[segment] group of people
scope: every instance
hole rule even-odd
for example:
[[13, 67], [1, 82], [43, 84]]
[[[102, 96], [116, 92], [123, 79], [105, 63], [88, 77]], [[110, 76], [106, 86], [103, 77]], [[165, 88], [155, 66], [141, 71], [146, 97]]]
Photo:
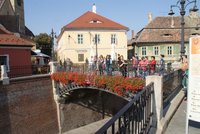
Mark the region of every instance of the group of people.
[[165, 64], [164, 55], [161, 54], [160, 57], [160, 61], [158, 64], [156, 60], [155, 61], [155, 56], [151, 56], [151, 60], [148, 60], [148, 56], [142, 57], [141, 57], [140, 61], [139, 58], [137, 56], [133, 56], [132, 58], [133, 72], [136, 78], [137, 76], [140, 77], [144, 78], [148, 75], [154, 75], [158, 67], [158, 74], [160, 75], [164, 75], [165, 71]]
[[140, 60], [137, 56], [133, 56], [131, 60], [132, 67], [130, 69], [130, 64], [128, 64], [128, 61], [124, 60], [124, 59], [123, 55], [118, 54], [118, 56], [117, 61], [113, 61], [111, 58], [111, 55], [106, 55], [108, 56], [104, 57], [101, 54], [98, 58], [91, 56], [90, 60], [86, 59], [86, 65], [88, 65], [88, 69], [91, 71], [96, 70], [98, 70], [100, 75], [106, 74], [108, 75], [112, 75], [113, 68], [117, 66], [117, 70], [120, 71], [122, 76], [127, 77], [127, 74], [130, 73], [131, 70], [135, 77], [140, 77], [144, 78], [148, 75], [154, 75], [156, 71], [157, 66], [159, 75], [164, 75], [165, 71], [165, 64], [164, 55], [160, 55], [160, 61], [158, 65], [156, 59], [155, 61], [155, 56], [151, 56], [151, 61], [150, 59], [149, 61], [147, 56], [143, 57], [142, 56]]
[[85, 62], [87, 66], [89, 71], [94, 71], [99, 70], [99, 74], [102, 75], [103, 75], [105, 71], [107, 74], [108, 75], [112, 75], [112, 62], [111, 55], [107, 55], [106, 57], [103, 57], [103, 55], [101, 55], [97, 58], [96, 56], [91, 56], [89, 60], [86, 58]]

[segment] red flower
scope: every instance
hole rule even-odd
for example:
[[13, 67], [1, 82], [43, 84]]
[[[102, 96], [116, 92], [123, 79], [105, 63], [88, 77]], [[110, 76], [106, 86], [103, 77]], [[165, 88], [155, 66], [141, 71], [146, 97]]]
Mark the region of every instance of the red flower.
[[138, 90], [143, 88], [145, 83], [144, 80], [145, 79], [137, 78], [125, 78], [121, 76], [100, 76], [92, 74], [87, 75], [85, 74], [80, 74], [76, 72], [58, 72], [51, 75], [51, 79], [55, 81], [61, 82], [63, 84], [68, 84], [72, 82], [73, 82], [78, 85], [85, 86], [83, 85], [95, 86], [101, 88], [105, 88], [112, 92], [113, 92], [119, 95], [120, 96], [124, 96], [125, 92], [131, 92], [133, 93]]

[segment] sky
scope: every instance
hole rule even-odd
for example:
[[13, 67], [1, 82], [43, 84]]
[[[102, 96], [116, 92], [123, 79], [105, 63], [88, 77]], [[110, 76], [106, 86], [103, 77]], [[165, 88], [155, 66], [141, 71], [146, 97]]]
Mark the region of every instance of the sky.
[[[152, 12], [153, 18], [160, 16], [167, 16], [170, 9], [170, 6], [176, 4], [177, 0], [24, 0], [25, 12], [25, 23], [28, 28], [36, 35], [40, 33], [50, 33], [52, 28], [53, 28], [57, 35], [59, 34], [62, 27], [69, 23], [83, 14], [88, 11], [91, 11], [93, 3], [96, 3], [97, 13], [103, 16], [121, 24], [130, 28], [128, 35], [130, 39], [131, 30], [134, 30], [135, 34], [148, 24], [148, 14]], [[174, 11], [176, 14], [174, 15], [179, 15], [179, 10], [175, 8]], [[186, 9], [187, 13], [190, 7], [190, 6]], [[200, 4], [200, 0], [198, 0], [198, 5]]]

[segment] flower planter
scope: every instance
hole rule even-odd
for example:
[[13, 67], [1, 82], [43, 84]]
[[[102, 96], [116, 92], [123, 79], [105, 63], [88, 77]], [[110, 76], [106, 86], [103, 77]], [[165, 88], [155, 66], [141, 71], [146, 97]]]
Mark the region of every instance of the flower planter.
[[144, 85], [145, 84], [144, 79], [138, 78], [125, 78], [121, 76], [102, 76], [94, 75], [88, 74], [90, 75], [83, 74], [79, 74], [75, 72], [58, 72], [51, 75], [51, 79], [61, 83], [66, 86], [64, 86], [64, 87], [69, 90], [74, 88], [81, 87], [95, 87], [105, 89], [111, 92], [113, 92], [123, 97], [131, 97], [131, 96], [140, 92]]

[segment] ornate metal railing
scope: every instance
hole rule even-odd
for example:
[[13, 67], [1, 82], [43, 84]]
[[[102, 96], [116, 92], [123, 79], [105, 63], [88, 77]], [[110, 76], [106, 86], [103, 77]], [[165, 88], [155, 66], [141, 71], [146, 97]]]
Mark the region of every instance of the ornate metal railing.
[[[77, 72], [86, 74], [91, 73], [99, 74], [108, 75], [108, 72], [110, 76], [111, 75], [122, 75], [122, 68], [121, 70], [116, 62], [114, 65], [113, 63], [110, 69], [110, 74], [107, 67], [106, 69], [106, 65], [102, 68], [102, 72], [101, 73], [99, 67], [97, 70], [96, 65], [93, 65], [83, 64], [71, 65], [63, 66], [59, 65], [58, 70], [60, 71], [73, 72]], [[134, 65], [132, 64], [126, 64], [124, 71], [125, 75], [129, 77], [142, 76], [143, 71], [138, 65], [136, 68], [132, 66]], [[172, 70], [170, 62], [165, 65], [165, 69], [164, 72], [165, 74], [169, 74]], [[160, 70], [160, 64], [156, 64], [154, 73], [157, 74], [159, 74]], [[150, 65], [147, 65], [146, 68], [146, 75], [151, 75], [151, 72]]]
[[177, 94], [181, 89], [182, 85], [181, 86], [182, 81], [181, 83], [182, 79], [182, 72], [181, 70], [177, 70], [177, 71], [172, 72], [169, 74], [164, 76], [163, 79], [163, 106], [166, 107], [169, 103]]
[[109, 133], [116, 134], [144, 134], [148, 133], [151, 127], [152, 119], [152, 115], [154, 114], [152, 110], [153, 109], [152, 107], [154, 90], [153, 83], [152, 83], [147, 86], [143, 88], [143, 90], [139, 93], [126, 105], [115, 115], [103, 126], [95, 133], [98, 134], [105, 134]]

